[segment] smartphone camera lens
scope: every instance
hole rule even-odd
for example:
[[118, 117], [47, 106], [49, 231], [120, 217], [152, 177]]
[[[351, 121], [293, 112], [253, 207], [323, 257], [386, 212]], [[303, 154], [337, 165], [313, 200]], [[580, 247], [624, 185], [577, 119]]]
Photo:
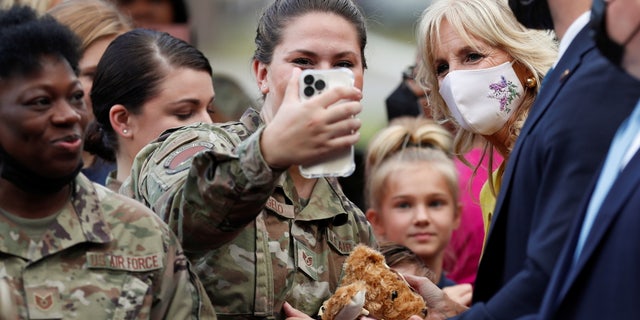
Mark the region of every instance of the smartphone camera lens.
[[315, 91], [315, 90], [312, 86], [308, 86], [304, 88], [304, 93], [306, 97], [312, 97], [314, 95]]
[[309, 75], [305, 76], [303, 80], [306, 85], [310, 85], [314, 82], [314, 78], [313, 75]]
[[324, 89], [326, 87], [326, 83], [322, 80], [317, 80], [319, 81], [316, 81], [314, 85], [316, 89], [320, 91]]

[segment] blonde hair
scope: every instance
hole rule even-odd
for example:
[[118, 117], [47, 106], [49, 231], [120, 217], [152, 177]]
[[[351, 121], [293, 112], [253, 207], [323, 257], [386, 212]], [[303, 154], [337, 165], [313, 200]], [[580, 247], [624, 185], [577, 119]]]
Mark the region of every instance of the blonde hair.
[[371, 140], [367, 151], [365, 167], [366, 187], [366, 199], [368, 207], [380, 210], [380, 200], [385, 192], [385, 184], [390, 175], [397, 170], [404, 167], [407, 163], [426, 162], [444, 175], [453, 197], [454, 203], [458, 203], [458, 185], [457, 170], [453, 162], [451, 153], [452, 141], [451, 133], [431, 119], [403, 117], [391, 122], [389, 126], [383, 129]]
[[95, 42], [105, 37], [116, 36], [132, 29], [132, 25], [130, 20], [119, 12], [112, 4], [102, 0], [65, 0], [47, 12], [61, 23], [70, 28], [82, 40], [81, 49], [82, 53]]
[[[445, 20], [469, 46], [474, 47], [473, 38], [482, 41], [493, 47], [505, 51], [514, 61], [514, 65], [520, 65], [526, 69], [529, 77], [533, 77], [537, 85], [533, 88], [525, 88], [525, 96], [520, 106], [507, 123], [509, 137], [505, 144], [508, 153], [510, 153], [539, 90], [542, 78], [557, 58], [557, 43], [550, 32], [527, 29], [519, 23], [504, 0], [436, 0], [424, 11], [419, 21], [416, 33], [419, 53], [419, 60], [416, 79], [422, 86], [431, 88], [430, 106], [434, 118], [456, 123], [457, 130], [453, 148], [455, 154], [466, 163], [463, 155], [472, 149], [476, 134], [459, 127], [439, 93], [435, 56], [438, 47], [441, 42], [440, 27]], [[493, 171], [492, 167], [494, 146], [487, 141], [484, 152], [489, 155], [489, 172]], [[505, 162], [509, 154], [503, 154]], [[491, 190], [495, 191], [490, 180]]]

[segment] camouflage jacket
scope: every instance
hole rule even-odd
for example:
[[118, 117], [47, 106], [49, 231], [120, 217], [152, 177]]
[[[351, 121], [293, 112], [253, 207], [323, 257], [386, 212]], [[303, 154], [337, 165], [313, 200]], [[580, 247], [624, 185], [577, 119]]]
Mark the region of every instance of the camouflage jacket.
[[287, 173], [273, 171], [262, 159], [259, 142], [262, 129], [258, 114], [251, 110], [244, 115], [240, 122], [214, 125], [200, 124], [178, 130], [162, 138], [139, 153], [134, 164], [131, 177], [123, 184], [121, 191], [147, 204], [166, 220], [183, 238], [188, 255], [192, 258], [220, 319], [279, 319], [284, 317], [281, 311], [284, 300], [310, 315], [315, 315], [323, 301], [328, 298], [338, 285], [343, 261], [357, 243], [376, 245], [370, 226], [362, 212], [346, 198], [335, 179], [319, 179], [306, 206], [301, 205], [291, 179]]
[[212, 307], [198, 279], [191, 270], [175, 235], [147, 208], [132, 200], [112, 192], [101, 186], [91, 182], [81, 174], [75, 179], [75, 188], [68, 206], [64, 208], [38, 241], [29, 238], [25, 230], [0, 213], [0, 318], [6, 319], [216, 319]]

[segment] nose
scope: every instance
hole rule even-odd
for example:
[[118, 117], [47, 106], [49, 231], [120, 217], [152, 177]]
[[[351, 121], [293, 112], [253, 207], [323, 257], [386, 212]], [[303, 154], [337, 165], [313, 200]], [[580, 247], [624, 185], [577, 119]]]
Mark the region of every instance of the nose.
[[[71, 125], [79, 122], [82, 118], [82, 110], [76, 107], [72, 106], [67, 100], [57, 103], [52, 110], [53, 113], [51, 119], [54, 124], [63, 126], [67, 125]], [[82, 109], [84, 109], [84, 101], [82, 101]]]
[[415, 211], [414, 218], [416, 224], [428, 224], [430, 221], [430, 215], [429, 211], [427, 207], [423, 205], [418, 205], [420, 206], [417, 206]]
[[323, 61], [318, 63], [315, 68], [318, 69], [329, 69], [333, 68], [332, 64], [329, 62], [327, 62]]
[[194, 117], [195, 122], [210, 123], [212, 123], [213, 122], [207, 110], [207, 108], [202, 108], [197, 114], [195, 118]]

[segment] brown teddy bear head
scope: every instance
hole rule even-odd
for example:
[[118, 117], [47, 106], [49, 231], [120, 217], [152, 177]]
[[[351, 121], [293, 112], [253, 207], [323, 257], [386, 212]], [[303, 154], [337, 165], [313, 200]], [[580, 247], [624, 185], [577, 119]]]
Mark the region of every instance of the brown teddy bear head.
[[394, 320], [406, 320], [412, 315], [427, 316], [427, 310], [425, 302], [421, 296], [412, 289], [400, 274], [391, 269], [386, 265], [384, 257], [380, 252], [363, 245], [358, 245], [346, 260], [343, 267], [343, 277], [339, 287], [331, 298], [325, 302], [321, 311], [323, 320], [350, 320], [355, 319], [360, 315], [368, 315], [377, 319]]

